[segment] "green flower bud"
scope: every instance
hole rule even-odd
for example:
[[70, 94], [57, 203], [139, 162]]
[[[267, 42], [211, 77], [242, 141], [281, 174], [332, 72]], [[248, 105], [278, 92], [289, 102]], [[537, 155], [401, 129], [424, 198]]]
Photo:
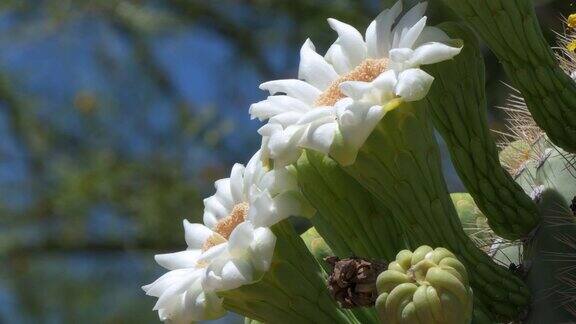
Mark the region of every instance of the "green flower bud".
[[376, 302], [376, 308], [382, 323], [398, 324], [411, 323], [465, 324], [470, 323], [473, 309], [473, 294], [468, 281], [468, 274], [464, 265], [449, 250], [442, 248], [433, 249], [428, 246], [422, 246], [414, 251], [403, 250], [398, 253], [395, 261], [390, 263], [388, 269], [379, 275], [377, 281], [377, 288], [379, 296]]

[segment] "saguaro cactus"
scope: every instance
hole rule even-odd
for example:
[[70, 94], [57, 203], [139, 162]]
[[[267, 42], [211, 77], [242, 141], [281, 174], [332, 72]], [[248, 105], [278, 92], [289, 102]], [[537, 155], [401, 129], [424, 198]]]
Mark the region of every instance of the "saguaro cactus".
[[[159, 298], [156, 308], [162, 320], [181, 323], [217, 318], [227, 309], [246, 316], [246, 323], [432, 323], [455, 324], [517, 322], [540, 323], [576, 323], [576, 128], [576, 84], [569, 75], [576, 75], [576, 39], [571, 32], [562, 39], [565, 48], [560, 66], [543, 38], [529, 0], [434, 0], [435, 27], [427, 26], [426, 4], [411, 0], [408, 11], [398, 1], [378, 15], [363, 35], [353, 27], [331, 18], [329, 23], [339, 36], [324, 56], [317, 53], [311, 39], [303, 44], [298, 79], [275, 80], [260, 85], [271, 96], [251, 106], [250, 115], [266, 122], [260, 130], [262, 148], [245, 167], [236, 164], [229, 178], [216, 181], [216, 195], [205, 200], [204, 225], [185, 223], [187, 251], [157, 256], [157, 261], [170, 271], [143, 290]], [[510, 116], [510, 134], [499, 152], [487, 122], [484, 66], [476, 31], [500, 59], [521, 95], [514, 95], [506, 111]], [[443, 176], [436, 131], [445, 139], [453, 164], [469, 193], [450, 194]], [[303, 216], [315, 226], [298, 237], [287, 217]], [[569, 24], [576, 28], [576, 15]]]

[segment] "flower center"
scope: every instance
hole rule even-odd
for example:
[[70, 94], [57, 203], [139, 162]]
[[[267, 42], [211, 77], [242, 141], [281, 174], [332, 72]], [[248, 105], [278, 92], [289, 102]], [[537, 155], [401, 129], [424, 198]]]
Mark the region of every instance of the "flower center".
[[243, 202], [234, 206], [232, 210], [228, 216], [218, 221], [216, 225], [213, 230], [214, 233], [205, 241], [202, 247], [202, 252], [206, 251], [212, 247], [226, 242], [229, 238], [233, 230], [246, 219], [249, 207], [248, 203]]
[[384, 58], [382, 59], [366, 59], [351, 71], [344, 75], [333, 81], [331, 85], [318, 97], [314, 103], [315, 107], [324, 106], [332, 106], [339, 100], [346, 96], [340, 91], [340, 83], [347, 81], [359, 81], [370, 82], [377, 78], [382, 73], [386, 71], [388, 66], [388, 59]]

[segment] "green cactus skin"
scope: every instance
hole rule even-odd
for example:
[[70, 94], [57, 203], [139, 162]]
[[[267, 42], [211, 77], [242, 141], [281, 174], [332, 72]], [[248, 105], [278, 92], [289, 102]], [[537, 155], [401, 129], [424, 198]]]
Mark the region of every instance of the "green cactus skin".
[[449, 7], [472, 26], [475, 31], [479, 33], [502, 63], [507, 73], [522, 94], [535, 121], [547, 134], [554, 143], [568, 152], [576, 152], [576, 84], [559, 66], [550, 47], [543, 37], [531, 0], [443, 0]]
[[455, 253], [471, 272], [471, 284], [486, 313], [498, 320], [512, 320], [522, 313], [530, 300], [528, 289], [522, 281], [504, 268], [497, 265], [471, 241], [462, 228], [446, 187], [442, 173], [439, 151], [433, 135], [432, 127], [425, 107], [417, 107], [409, 103], [405, 103], [388, 112], [362, 147], [354, 164], [343, 168], [384, 203], [411, 238], [411, 244], [416, 246], [420, 245], [445, 246]]
[[[576, 155], [568, 153], [555, 146], [547, 140], [546, 136], [542, 136], [538, 142], [532, 144], [532, 147], [537, 147], [531, 155], [529, 159], [522, 163], [522, 167], [514, 178], [525, 192], [529, 193], [533, 198], [537, 199], [538, 193], [547, 190], [556, 190], [564, 199], [563, 205], [569, 205], [576, 194]], [[518, 146], [522, 143], [514, 142], [510, 146]]]
[[525, 243], [524, 254], [524, 267], [527, 267], [527, 273], [526, 280], [534, 296], [530, 312], [525, 322], [530, 324], [551, 323], [573, 323], [576, 319], [576, 285], [574, 285], [576, 264], [576, 219], [566, 204], [565, 198], [558, 192], [552, 189], [546, 189], [540, 197], [540, 205], [543, 212], [543, 221], [532, 239]]
[[443, 248], [432, 249], [428, 246], [421, 246], [413, 252], [406, 250], [400, 251], [397, 255], [396, 260], [390, 263], [388, 269], [379, 275], [377, 280], [378, 298], [376, 304], [381, 323], [400, 324], [410, 323], [415, 324], [467, 324], [471, 322], [473, 307], [473, 294], [469, 284], [468, 274], [464, 265], [449, 251]]
[[223, 300], [223, 304], [226, 309], [262, 322], [273, 323], [365, 323], [371, 319], [356, 318], [350, 311], [339, 308], [335, 301], [331, 298], [325, 284], [326, 274], [307, 249], [304, 243], [287, 220], [272, 226], [272, 230], [277, 237], [273, 259], [270, 268], [259, 281], [236, 289], [219, 293]]
[[453, 163], [462, 181], [488, 220], [493, 231], [501, 237], [512, 240], [525, 237], [538, 225], [539, 215], [536, 206], [500, 164], [496, 146], [488, 128], [486, 105], [484, 66], [483, 58], [476, 38], [468, 28], [456, 23], [447, 23], [439, 26], [453, 38], [460, 38], [464, 41], [463, 51], [452, 60], [425, 67], [426, 71], [436, 78], [427, 97], [418, 104], [428, 106], [435, 127], [441, 134], [448, 146]]
[[306, 246], [310, 252], [314, 257], [322, 266], [327, 271], [327, 263], [323, 260], [327, 257], [335, 255], [330, 247], [313, 226], [305, 232], [300, 235]]
[[484, 247], [492, 243], [497, 237], [490, 228], [485, 216], [477, 206], [472, 196], [467, 193], [452, 193], [450, 195], [465, 233], [480, 247]]
[[[345, 172], [341, 168], [336, 162], [320, 153], [306, 150], [296, 164], [299, 185], [303, 194], [318, 213], [311, 220], [317, 230], [339, 257], [349, 257], [353, 255], [369, 258], [389, 260], [393, 259], [398, 250], [405, 248], [404, 240], [401, 235], [394, 220], [386, 208], [364, 188]], [[344, 243], [346, 247], [339, 247]]]
[[[524, 157], [514, 156], [513, 150], [504, 150], [501, 154], [512, 160], [524, 161], [516, 177], [516, 181], [539, 202], [539, 206], [542, 214], [542, 222], [531, 239], [524, 242], [523, 255], [523, 271], [527, 271], [525, 280], [533, 293], [533, 301], [526, 323], [566, 323], [575, 321], [576, 298], [573, 273], [576, 266], [576, 219], [568, 207], [576, 193], [576, 176], [575, 155], [567, 153], [547, 141], [546, 137], [542, 136], [537, 142], [531, 144], [533, 148], [528, 160]], [[510, 143], [509, 147], [519, 147], [525, 145], [520, 141]], [[526, 154], [521, 151], [515, 150], [521, 154]]]

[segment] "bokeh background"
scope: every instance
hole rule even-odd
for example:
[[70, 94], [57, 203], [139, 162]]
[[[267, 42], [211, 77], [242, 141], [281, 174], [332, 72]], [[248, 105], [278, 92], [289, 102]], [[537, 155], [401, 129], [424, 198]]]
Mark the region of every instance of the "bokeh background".
[[[198, 221], [202, 213], [202, 198], [211, 194], [213, 181], [226, 176], [233, 162], [246, 162], [259, 145], [258, 122], [251, 121], [246, 111], [251, 103], [265, 98], [257, 86], [265, 80], [296, 77], [300, 44], [310, 36], [322, 53], [336, 37], [325, 22], [327, 17], [336, 17], [363, 30], [380, 9], [379, 1], [337, 0], [90, 0], [1, 0], [0, 5], [0, 323], [156, 323], [158, 318], [151, 309], [156, 299], [146, 297], [139, 287], [154, 280], [163, 270], [153, 262], [153, 254], [184, 249], [182, 219]], [[574, 10], [569, 0], [537, 1], [539, 17], [552, 44], [555, 31], [562, 32], [561, 18]], [[490, 107], [502, 105], [509, 90], [503, 83], [507, 80], [493, 56], [486, 50], [487, 74]], [[490, 116], [493, 129], [504, 129], [503, 114], [492, 108]], [[461, 190], [447, 160], [446, 171], [452, 190]], [[220, 322], [237, 323], [241, 318], [230, 316]]]

